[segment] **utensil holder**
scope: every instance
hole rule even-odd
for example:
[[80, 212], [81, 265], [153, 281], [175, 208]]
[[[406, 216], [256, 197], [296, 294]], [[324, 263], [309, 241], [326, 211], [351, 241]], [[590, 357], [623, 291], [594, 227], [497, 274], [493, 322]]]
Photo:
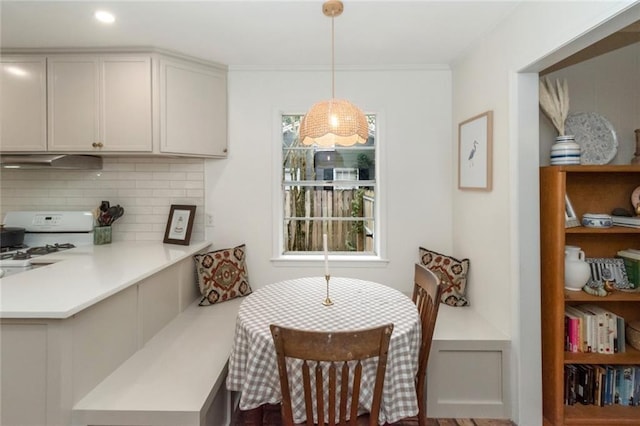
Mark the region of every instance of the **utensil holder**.
[[112, 226], [97, 226], [94, 228], [94, 232], [93, 239], [94, 245], [99, 245], [108, 244], [112, 242]]

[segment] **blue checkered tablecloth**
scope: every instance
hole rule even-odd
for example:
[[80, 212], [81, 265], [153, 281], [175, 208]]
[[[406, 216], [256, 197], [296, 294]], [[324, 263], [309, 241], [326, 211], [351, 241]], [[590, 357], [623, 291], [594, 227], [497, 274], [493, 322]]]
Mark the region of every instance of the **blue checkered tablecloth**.
[[[350, 278], [332, 277], [330, 281], [330, 297], [334, 304], [330, 306], [322, 305], [326, 295], [326, 283], [324, 277], [310, 277], [274, 283], [257, 290], [242, 302], [237, 316], [233, 349], [230, 357], [227, 384], [228, 389], [241, 392], [240, 409], [249, 410], [265, 404], [275, 404], [281, 402], [281, 396], [275, 350], [268, 325], [273, 324], [287, 327], [317, 331], [340, 331], [370, 328], [390, 323], [395, 324], [390, 343], [379, 423], [393, 423], [403, 418], [416, 415], [418, 411], [415, 383], [421, 334], [419, 315], [411, 299], [397, 290], [377, 283]], [[294, 419], [296, 423], [305, 421], [304, 399], [301, 380], [290, 379]], [[366, 411], [370, 406], [374, 382], [365, 378], [361, 392], [360, 405]], [[375, 370], [372, 364], [363, 374], [375, 377]]]

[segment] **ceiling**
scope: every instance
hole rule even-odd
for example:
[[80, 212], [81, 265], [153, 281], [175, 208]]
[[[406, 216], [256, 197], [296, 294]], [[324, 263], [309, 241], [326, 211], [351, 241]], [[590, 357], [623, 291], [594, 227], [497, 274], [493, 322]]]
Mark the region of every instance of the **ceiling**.
[[[123, 47], [153, 47], [178, 51], [188, 55], [237, 67], [313, 67], [329, 65], [331, 60], [331, 20], [322, 14], [322, 0], [273, 1], [269, 0], [149, 1], [2, 1], [0, 5], [0, 46], [4, 48]], [[521, 0], [482, 1], [434, 0], [388, 1], [345, 0], [345, 12], [335, 19], [335, 66], [384, 66], [449, 64], [472, 47], [475, 41], [490, 31], [510, 14]], [[109, 27], [92, 19], [97, 8], [108, 10], [116, 15], [116, 22]]]

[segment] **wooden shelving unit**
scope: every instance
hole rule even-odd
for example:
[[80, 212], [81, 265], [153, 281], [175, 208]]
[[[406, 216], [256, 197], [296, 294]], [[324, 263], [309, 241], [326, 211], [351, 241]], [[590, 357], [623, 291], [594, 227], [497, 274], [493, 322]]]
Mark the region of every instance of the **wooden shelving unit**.
[[587, 353], [572, 353], [564, 351], [564, 306], [571, 304], [593, 303], [598, 304], [630, 321], [640, 319], [640, 293], [616, 292], [605, 297], [592, 296], [586, 293], [564, 290], [564, 245], [573, 245], [581, 247], [587, 257], [615, 257], [617, 251], [631, 247], [640, 248], [640, 229], [616, 226], [608, 229], [598, 229], [581, 227], [565, 228], [565, 194], [567, 194], [578, 218], [587, 213], [609, 213], [616, 207], [631, 208], [630, 197], [633, 190], [640, 185], [640, 167], [631, 165], [617, 166], [576, 166], [543, 166], [540, 171], [541, 263], [542, 346], [543, 412], [545, 425], [640, 425], [640, 407], [610, 406], [603, 407], [578, 404], [570, 406], [564, 404], [564, 365], [569, 364], [640, 364], [640, 352], [627, 346], [627, 352], [610, 355]]

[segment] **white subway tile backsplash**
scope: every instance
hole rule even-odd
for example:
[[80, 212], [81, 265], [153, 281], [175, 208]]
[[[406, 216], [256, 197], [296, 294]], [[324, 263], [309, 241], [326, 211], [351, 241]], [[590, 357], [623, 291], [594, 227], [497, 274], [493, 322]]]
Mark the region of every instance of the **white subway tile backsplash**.
[[202, 172], [188, 172], [186, 176], [186, 180], [189, 181], [200, 181], [204, 182], [204, 173]]
[[179, 189], [153, 189], [151, 194], [155, 197], [161, 197], [174, 198], [179, 197], [184, 198], [188, 196], [185, 190]]
[[186, 192], [187, 197], [194, 198], [204, 198], [204, 190], [202, 189], [188, 189]]
[[135, 163], [115, 162], [111, 162], [107, 163], [103, 163], [103, 172], [110, 171], [119, 171], [123, 172], [126, 171], [131, 171], [131, 172], [135, 171]]
[[164, 181], [171, 180], [182, 181], [186, 180], [186, 173], [182, 172], [154, 172], [152, 178], [155, 180], [166, 180]]
[[47, 197], [49, 194], [49, 190], [45, 189], [35, 188], [24, 188], [19, 191], [13, 194], [17, 197], [29, 198], [36, 197]]
[[139, 189], [146, 189], [150, 188], [154, 189], [165, 188], [170, 184], [166, 181], [148, 180], [140, 180], [135, 182], [135, 187]]
[[51, 189], [47, 191], [50, 198], [73, 197], [84, 197], [85, 195], [84, 193], [85, 191], [81, 189], [72, 189], [66, 188], [68, 189]]
[[191, 241], [203, 241], [204, 235], [204, 159], [159, 157], [103, 157], [103, 169], [99, 171], [25, 170], [0, 170], [0, 213], [16, 210], [94, 210], [102, 200], [108, 200], [112, 204], [119, 204], [125, 208], [125, 215], [113, 225], [113, 241], [162, 241], [171, 204], [197, 205]]
[[179, 188], [184, 189], [203, 189], [204, 183], [201, 181], [178, 181], [172, 180], [170, 183], [170, 187], [175, 189]]
[[204, 172], [204, 162], [197, 163], [179, 163], [171, 164], [169, 168], [171, 172], [176, 172], [180, 171], [185, 172]]
[[153, 213], [153, 207], [149, 206], [144, 206], [128, 205], [127, 212], [130, 215], [137, 215], [137, 217], [143, 217], [147, 215], [152, 215]]
[[135, 171], [143, 171], [152, 172], [165, 171], [169, 171], [170, 169], [169, 165], [164, 163], [139, 163], [141, 164], [136, 164]]

